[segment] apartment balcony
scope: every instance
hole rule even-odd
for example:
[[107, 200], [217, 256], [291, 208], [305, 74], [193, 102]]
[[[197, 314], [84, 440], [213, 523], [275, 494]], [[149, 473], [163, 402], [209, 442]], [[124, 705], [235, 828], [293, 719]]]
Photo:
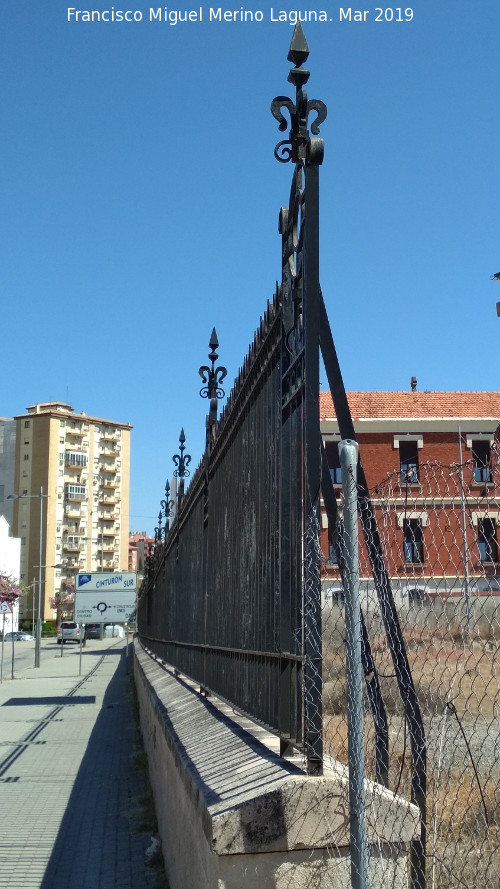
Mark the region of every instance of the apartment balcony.
[[81, 507], [72, 502], [65, 504], [64, 513], [67, 518], [73, 518], [77, 519], [81, 518]]
[[117, 501], [116, 497], [111, 495], [105, 491], [101, 491], [98, 496], [99, 503], [105, 505], [116, 505]]
[[118, 488], [119, 486], [118, 482], [114, 479], [108, 478], [105, 479], [101, 478], [99, 484], [99, 488], [106, 490], [113, 490]]
[[105, 455], [107, 456], [100, 455], [100, 459], [99, 472], [115, 472], [117, 468], [117, 463], [115, 457], [110, 455]]
[[115, 517], [116, 519], [116, 513], [112, 510], [101, 510], [98, 515], [98, 519], [101, 521], [114, 521]]
[[101, 436], [101, 441], [106, 442], [111, 442], [115, 443], [120, 441], [120, 437], [119, 433], [103, 432]]
[[81, 470], [87, 468], [88, 461], [86, 452], [76, 451], [71, 452], [65, 452], [65, 464], [66, 468], [77, 469]]
[[108, 544], [110, 543], [104, 543], [102, 547], [102, 552], [106, 554], [114, 554], [116, 550], [117, 551], [118, 547], [115, 547], [114, 543]]
[[79, 438], [83, 438], [87, 431], [85, 431], [81, 428], [76, 427], [74, 428], [67, 427], [66, 430], [66, 437], [71, 436]]
[[103, 560], [102, 565], [103, 570], [113, 570], [117, 567], [116, 566], [113, 560]]
[[70, 501], [81, 502], [87, 499], [86, 493], [73, 492], [65, 492], [66, 500]]
[[67, 541], [63, 541], [62, 546], [63, 550], [67, 552], [79, 553], [84, 552], [85, 548], [85, 544], [69, 540], [65, 540]]
[[104, 445], [101, 444], [99, 448], [99, 453], [101, 457], [116, 457], [120, 450], [118, 445], [114, 443], [108, 443]]

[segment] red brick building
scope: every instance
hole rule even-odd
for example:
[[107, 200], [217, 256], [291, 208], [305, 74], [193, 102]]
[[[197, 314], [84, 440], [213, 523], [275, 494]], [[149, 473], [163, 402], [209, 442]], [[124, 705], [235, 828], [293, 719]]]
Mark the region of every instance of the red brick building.
[[154, 538], [148, 537], [146, 532], [129, 532], [129, 543], [128, 554], [129, 552], [128, 565], [129, 571], [143, 573], [146, 558], [150, 555], [155, 543]]
[[[500, 421], [500, 392], [351, 392], [347, 395], [363, 465], [385, 552], [387, 568], [397, 593], [403, 598], [430, 595], [461, 595], [465, 585], [468, 593], [491, 592], [500, 589], [500, 475], [497, 468], [495, 433]], [[340, 498], [340, 464], [338, 454], [338, 427], [330, 393], [320, 393], [320, 423], [333, 482]], [[335, 548], [328, 545], [327, 524], [323, 516], [322, 547], [325, 560], [323, 567], [323, 584], [325, 589], [339, 579]]]

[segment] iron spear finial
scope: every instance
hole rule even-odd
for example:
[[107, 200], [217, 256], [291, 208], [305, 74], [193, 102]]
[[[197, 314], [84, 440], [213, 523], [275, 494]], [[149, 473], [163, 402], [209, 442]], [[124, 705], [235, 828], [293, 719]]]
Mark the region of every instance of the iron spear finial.
[[301, 25], [297, 22], [294, 29], [287, 59], [294, 63], [294, 68], [289, 72], [288, 81], [296, 87], [296, 96], [295, 103], [287, 96], [278, 96], [271, 102], [271, 112], [278, 122], [278, 128], [282, 131], [287, 130], [287, 121], [280, 109], [286, 108], [290, 117], [290, 125], [289, 138], [278, 143], [275, 148], [274, 153], [277, 160], [283, 163], [291, 161], [305, 166], [321, 164], [323, 159], [323, 140], [317, 138], [311, 139], [308, 130], [308, 117], [311, 110], [317, 113], [309, 128], [314, 136], [318, 136], [320, 124], [325, 120], [327, 113], [326, 105], [318, 100], [308, 100], [306, 92], [302, 88], [309, 78], [310, 72], [301, 66], [308, 57], [309, 49]]
[[215, 367], [215, 363], [219, 357], [217, 350], [219, 345], [215, 328], [214, 326], [209, 343], [210, 351], [208, 356], [211, 362], [211, 366], [204, 365], [199, 368], [199, 373], [205, 385], [200, 389], [200, 397], [210, 399], [210, 407], [207, 422], [206, 444], [209, 446], [217, 418], [217, 401], [224, 397], [225, 393], [220, 384], [227, 374], [227, 370], [224, 366]]
[[297, 21], [294, 28], [287, 59], [297, 67], [302, 65], [303, 62], [306, 61], [309, 55], [309, 49], [301, 24]]

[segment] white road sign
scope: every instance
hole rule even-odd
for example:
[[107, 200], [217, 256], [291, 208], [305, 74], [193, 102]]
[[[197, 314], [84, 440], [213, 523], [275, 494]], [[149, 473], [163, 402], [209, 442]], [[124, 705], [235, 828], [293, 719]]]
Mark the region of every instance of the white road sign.
[[4, 603], [0, 603], [0, 614], [12, 613], [12, 608], [10, 604], [6, 602], [2, 602]]
[[74, 620], [80, 623], [96, 622], [109, 623], [124, 623], [133, 619], [135, 615], [136, 603], [136, 574], [132, 572], [124, 572], [108, 573], [102, 573], [77, 574], [76, 581], [74, 607]]
[[133, 589], [135, 592], [137, 585], [137, 574], [134, 572], [93, 572], [91, 573], [79, 573], [76, 577], [76, 584], [75, 588], [76, 592], [83, 590], [87, 591], [92, 590], [98, 591], [103, 589], [117, 591]]

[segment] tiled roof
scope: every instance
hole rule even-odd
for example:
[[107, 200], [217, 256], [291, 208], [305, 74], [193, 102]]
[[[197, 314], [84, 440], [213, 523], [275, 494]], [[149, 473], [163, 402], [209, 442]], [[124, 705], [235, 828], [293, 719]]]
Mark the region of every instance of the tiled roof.
[[[471, 392], [403, 391], [391, 392], [373, 391], [346, 392], [353, 419], [398, 418], [445, 418], [449, 417], [492, 418], [500, 420], [500, 392]], [[336, 417], [330, 392], [319, 392], [320, 420], [332, 419]]]

